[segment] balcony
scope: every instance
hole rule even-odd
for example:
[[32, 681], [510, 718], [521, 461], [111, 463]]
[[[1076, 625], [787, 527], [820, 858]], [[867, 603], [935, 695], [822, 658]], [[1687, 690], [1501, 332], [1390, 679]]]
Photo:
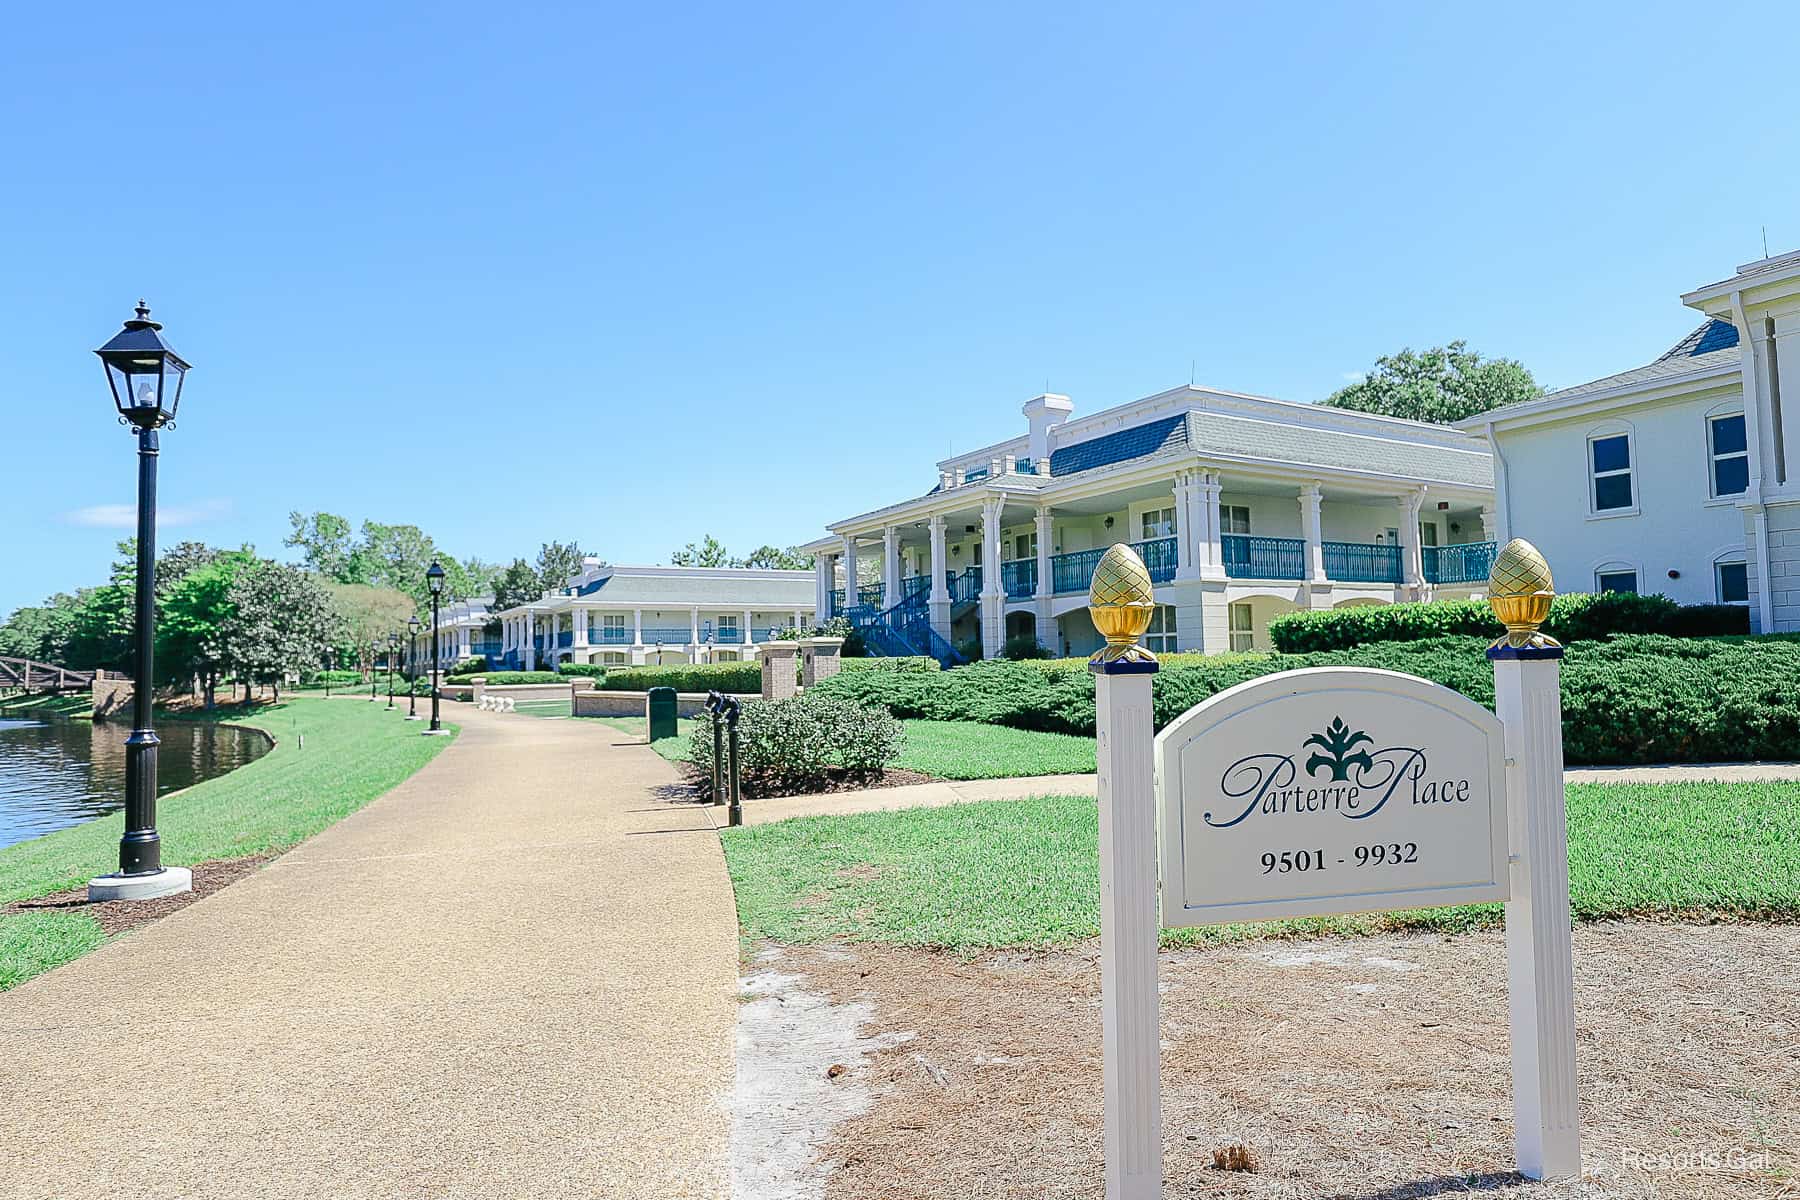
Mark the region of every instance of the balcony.
[[1221, 538], [1224, 572], [1230, 578], [1243, 578], [1297, 580], [1305, 578], [1305, 542], [1301, 539], [1262, 537], [1242, 534], [1223, 534]]
[[1484, 583], [1488, 580], [1496, 553], [1496, 545], [1493, 541], [1435, 547], [1424, 547], [1422, 551], [1424, 579], [1430, 584]]
[[558, 648], [570, 648], [573, 644], [573, 630], [568, 631], [559, 631], [555, 636], [555, 643]]
[[[1053, 589], [1057, 593], [1081, 592], [1089, 588], [1095, 568], [1106, 552], [1106, 547], [1053, 556], [1051, 560]], [[1130, 543], [1132, 547], [1144, 561], [1153, 583], [1168, 582], [1174, 578], [1178, 565], [1178, 545], [1175, 536]]]
[[589, 635], [590, 644], [605, 645], [621, 645], [630, 644], [632, 635], [631, 629], [623, 626], [600, 628], [591, 628]]
[[951, 604], [955, 606], [976, 602], [982, 589], [982, 568], [978, 566], [970, 566], [950, 580]]
[[709, 632], [703, 628], [702, 633], [702, 641], [714, 645], [744, 645], [742, 636], [738, 628], [734, 626], [718, 628]]
[[645, 628], [642, 633], [642, 644], [653, 645], [657, 644], [685, 646], [692, 640], [693, 634], [689, 627], [675, 627], [671, 628]]
[[1023, 599], [1032, 597], [1035, 593], [1037, 584], [1037, 562], [1035, 558], [1003, 562], [1001, 569], [1002, 585], [1006, 597], [1010, 599]]
[[1322, 545], [1325, 576], [1330, 579], [1346, 581], [1400, 583], [1404, 581], [1401, 546], [1382, 543], [1368, 543], [1324, 541]]

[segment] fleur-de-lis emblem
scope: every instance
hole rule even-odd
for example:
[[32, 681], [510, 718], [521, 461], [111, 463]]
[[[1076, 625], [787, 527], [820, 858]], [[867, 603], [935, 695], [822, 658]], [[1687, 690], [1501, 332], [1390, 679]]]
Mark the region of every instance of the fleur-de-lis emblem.
[[1314, 753], [1307, 761], [1306, 769], [1309, 774], [1316, 774], [1322, 767], [1331, 770], [1331, 781], [1347, 781], [1350, 765], [1356, 765], [1366, 770], [1373, 769], [1373, 761], [1366, 751], [1351, 751], [1359, 744], [1373, 744], [1373, 740], [1365, 731], [1352, 732], [1340, 717], [1334, 717], [1324, 732], [1307, 736], [1302, 745], [1318, 745], [1325, 753]]

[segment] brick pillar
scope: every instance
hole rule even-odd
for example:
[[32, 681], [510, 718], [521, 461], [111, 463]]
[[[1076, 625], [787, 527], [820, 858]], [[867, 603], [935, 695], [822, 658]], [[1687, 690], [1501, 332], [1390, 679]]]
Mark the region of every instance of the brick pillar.
[[809, 687], [838, 673], [841, 667], [843, 638], [820, 637], [799, 640], [802, 657], [802, 686]]
[[793, 641], [771, 641], [763, 644], [761, 659], [762, 673], [762, 698], [766, 700], [778, 700], [792, 698], [796, 693], [796, 655], [800, 643]]

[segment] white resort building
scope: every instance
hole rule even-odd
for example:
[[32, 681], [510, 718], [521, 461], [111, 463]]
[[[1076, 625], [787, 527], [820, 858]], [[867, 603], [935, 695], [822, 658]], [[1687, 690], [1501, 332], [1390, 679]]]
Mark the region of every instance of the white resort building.
[[1485, 437], [1495, 452], [1498, 536], [1527, 535], [1544, 552], [1561, 590], [1663, 593], [1680, 602], [1746, 604], [1754, 631], [1800, 631], [1800, 445], [1788, 456], [1786, 430], [1800, 430], [1800, 252], [1745, 263], [1732, 276], [1681, 296], [1705, 321], [1690, 334], [1647, 365], [1468, 419], [1460, 427]]
[[816, 612], [812, 572], [801, 570], [610, 565], [590, 557], [562, 590], [493, 615], [501, 628], [490, 664], [497, 669], [548, 669], [565, 662], [628, 665], [734, 661], [751, 658], [779, 631], [812, 623]]
[[[1077, 418], [1067, 396], [1043, 394], [1024, 404], [1025, 430], [1014, 438], [938, 462], [935, 485], [923, 494], [832, 523], [829, 536], [803, 548], [816, 555], [816, 603], [822, 612], [848, 615], [875, 653], [928, 653], [950, 662], [969, 641], [993, 658], [1008, 638], [1031, 635], [1057, 655], [1084, 655], [1102, 643], [1086, 611], [1086, 592], [1097, 560], [1112, 542], [1132, 542], [1150, 570], [1159, 606], [1147, 639], [1151, 649], [1217, 652], [1268, 647], [1267, 622], [1280, 612], [1475, 594], [1484, 588], [1494, 549], [1492, 473], [1486, 442], [1454, 428], [1188, 386]], [[843, 580], [864, 580], [851, 603], [844, 602]]]
[[[439, 639], [438, 666], [442, 672], [472, 657], [486, 657], [491, 665], [496, 662], [500, 652], [499, 639], [489, 633], [488, 628], [494, 619], [490, 612], [491, 596], [454, 602], [440, 607], [438, 618]], [[429, 669], [431, 656], [430, 628], [427, 623], [408, 648], [408, 661], [410, 669]], [[429, 622], [428, 607], [420, 621]]]

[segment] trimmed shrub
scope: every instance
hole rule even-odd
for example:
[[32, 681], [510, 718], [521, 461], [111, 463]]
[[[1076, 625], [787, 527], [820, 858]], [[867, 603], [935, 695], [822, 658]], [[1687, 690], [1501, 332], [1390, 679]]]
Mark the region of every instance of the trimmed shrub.
[[[835, 772], [860, 779], [880, 773], [900, 752], [905, 740], [900, 724], [883, 710], [860, 706], [836, 697], [809, 694], [781, 701], [747, 700], [742, 703], [738, 727], [740, 740], [740, 777], [745, 796], [762, 797], [824, 789]], [[710, 720], [696, 721], [689, 737], [690, 758], [700, 777], [701, 794], [710, 800], [713, 742]]]
[[[1376, 642], [1420, 640], [1448, 636], [1482, 636], [1492, 639], [1504, 631], [1483, 600], [1472, 599], [1381, 605], [1282, 614], [1269, 621], [1270, 638], [1278, 651], [1291, 654], [1338, 650]], [[1623, 593], [1578, 593], [1556, 597], [1543, 631], [1566, 643], [1597, 639], [1620, 634], [1662, 634], [1691, 637], [1748, 634], [1748, 607], [1731, 605], [1681, 606], [1664, 596]]]
[[446, 677], [444, 683], [454, 685], [467, 685], [477, 678], [484, 679], [488, 685], [497, 686], [528, 684], [558, 683], [563, 682], [562, 677], [551, 671], [478, 671], [465, 674], [454, 674]]
[[[1570, 764], [1622, 764], [1800, 758], [1800, 640], [1782, 636], [1689, 638], [1647, 633], [1576, 642], [1568, 648], [1562, 671], [1565, 755]], [[813, 689], [862, 704], [880, 705], [899, 719], [965, 720], [1088, 735], [1094, 732], [1094, 684], [1085, 671], [1046, 668], [1053, 664], [992, 662], [931, 674], [844, 672]], [[1406, 672], [1450, 687], [1491, 709], [1494, 703], [1492, 666], [1485, 657], [1486, 638], [1461, 637], [1372, 643], [1348, 650], [1299, 655], [1222, 655], [1214, 659], [1168, 665], [1153, 678], [1153, 706], [1158, 728], [1222, 689], [1266, 674], [1309, 666], [1365, 666]]]
[[333, 686], [361, 683], [366, 685], [367, 680], [360, 671], [352, 669], [331, 669], [318, 671], [304, 677], [302, 687], [324, 686], [328, 682]]
[[841, 670], [880, 670], [917, 673], [935, 673], [941, 670], [941, 664], [935, 659], [928, 656], [896, 656], [885, 657], [846, 658], [841, 661]]
[[761, 665], [755, 662], [726, 662], [707, 664], [681, 664], [612, 668], [605, 673], [603, 687], [608, 690], [643, 691], [660, 686], [674, 687], [678, 692], [697, 693], [714, 690], [740, 694], [761, 694]]
[[1041, 660], [1053, 658], [1051, 651], [1040, 642], [1035, 635], [1023, 634], [1006, 639], [1000, 652], [1002, 658], [1010, 660]]
[[[603, 677], [609, 669], [605, 664], [583, 663], [562, 663], [557, 669], [559, 674], [566, 677]], [[624, 668], [614, 667], [615, 670]]]
[[453, 675], [462, 675], [480, 673], [487, 671], [489, 665], [486, 659], [480, 656], [472, 656], [456, 663], [446, 674]]

